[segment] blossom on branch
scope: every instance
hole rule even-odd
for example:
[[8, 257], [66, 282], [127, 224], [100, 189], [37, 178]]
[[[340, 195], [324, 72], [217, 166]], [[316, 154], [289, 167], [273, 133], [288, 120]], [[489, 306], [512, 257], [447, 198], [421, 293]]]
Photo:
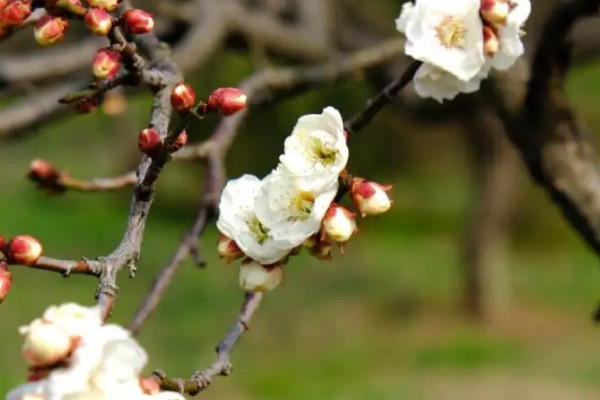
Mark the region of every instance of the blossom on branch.
[[530, 0], [417, 0], [404, 4], [400, 15], [396, 22], [396, 28], [406, 36], [405, 53], [423, 63], [414, 77], [415, 90], [421, 97], [431, 97], [441, 102], [448, 99], [453, 99], [457, 94], [477, 91], [482, 80], [486, 78], [492, 69], [505, 70], [511, 67], [524, 52], [521, 39], [523, 26], [531, 11]]
[[21, 334], [25, 335], [24, 356], [33, 368], [30, 382], [14, 389], [7, 395], [6, 400], [26, 400], [30, 399], [51, 400], [95, 399], [162, 400], [185, 400], [179, 393], [149, 391], [140, 374], [147, 361], [146, 353], [127, 331], [116, 325], [103, 325], [99, 307], [84, 307], [74, 304], [65, 304], [51, 307], [44, 313], [43, 317], [20, 329]]

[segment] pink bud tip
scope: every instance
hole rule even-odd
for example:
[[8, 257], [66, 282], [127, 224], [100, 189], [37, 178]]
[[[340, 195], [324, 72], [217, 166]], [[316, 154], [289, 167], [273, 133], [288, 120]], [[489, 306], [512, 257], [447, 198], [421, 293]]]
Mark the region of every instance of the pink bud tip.
[[481, 9], [480, 7], [481, 15], [484, 20], [492, 24], [505, 25], [509, 14], [511, 11], [512, 7], [509, 0], [481, 0]]
[[156, 394], [160, 392], [160, 385], [156, 378], [152, 377], [144, 377], [146, 378], [141, 378], [139, 379], [140, 389], [141, 387], [143, 393], [146, 394], [151, 395]]
[[354, 178], [350, 184], [350, 189], [352, 200], [361, 213], [363, 217], [367, 215], [379, 215], [389, 210], [391, 206], [391, 201], [387, 193], [393, 188], [388, 185], [381, 185], [377, 183], [368, 181], [362, 178]]
[[36, 239], [29, 235], [21, 235], [13, 238], [9, 244], [9, 258], [13, 263], [30, 266], [35, 264], [42, 255], [42, 244]]
[[31, 162], [28, 177], [33, 180], [39, 182], [47, 181], [56, 179], [59, 175], [59, 173], [53, 165], [49, 162], [45, 160], [41, 159], [36, 159]]
[[5, 6], [0, 9], [0, 25], [7, 27], [12, 27], [21, 25], [24, 21], [31, 13], [31, 0], [15, 0], [8, 2]]
[[171, 104], [173, 109], [181, 114], [185, 114], [189, 112], [195, 104], [196, 96], [191, 86], [183, 82], [176, 85], [173, 89], [171, 96]]
[[247, 96], [245, 95], [244, 91], [238, 88], [219, 88], [212, 92], [209, 97], [207, 103], [207, 107], [208, 111], [216, 112], [224, 116], [229, 116], [245, 108], [247, 100]]
[[218, 254], [220, 259], [224, 259], [228, 264], [243, 256], [244, 254], [235, 242], [235, 241], [225, 235], [221, 234], [218, 241]]
[[100, 36], [106, 36], [110, 31], [112, 27], [112, 18], [109, 13], [105, 10], [100, 8], [92, 8], [87, 11], [84, 18], [84, 21], [88, 29], [94, 34]]
[[139, 9], [131, 9], [126, 11], [122, 16], [122, 20], [123, 24], [127, 31], [133, 34], [143, 34], [148, 33], [152, 31], [154, 27], [154, 21], [151, 14], [143, 10]]
[[0, 304], [4, 301], [8, 294], [10, 290], [12, 283], [12, 275], [7, 266], [5, 262], [0, 262]]
[[154, 128], [148, 128], [140, 131], [138, 138], [138, 147], [141, 152], [151, 157], [155, 155], [157, 151], [159, 151], [162, 146], [162, 142], [159, 133]]
[[34, 36], [37, 43], [43, 46], [48, 46], [59, 42], [64, 38], [64, 33], [68, 27], [68, 21], [64, 18], [46, 15], [37, 22], [34, 29]]
[[115, 51], [108, 49], [100, 49], [96, 54], [93, 60], [92, 67], [92, 72], [95, 77], [100, 80], [107, 79], [113, 79], [115, 75], [120, 69], [120, 54]]

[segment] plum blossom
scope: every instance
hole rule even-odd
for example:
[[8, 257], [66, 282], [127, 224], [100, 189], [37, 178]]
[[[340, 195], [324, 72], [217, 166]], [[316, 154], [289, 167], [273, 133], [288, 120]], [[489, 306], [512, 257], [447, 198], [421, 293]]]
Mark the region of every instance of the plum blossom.
[[486, 78], [492, 69], [505, 70], [513, 66], [516, 61], [525, 51], [521, 38], [523, 34], [523, 27], [531, 11], [531, 0], [416, 0], [404, 4], [400, 15], [396, 20], [396, 29], [405, 34], [407, 39], [405, 49], [406, 54], [424, 63], [414, 76], [415, 91], [422, 97], [431, 97], [440, 102], [452, 99], [460, 93], [470, 93], [478, 90], [482, 80]]
[[[27, 334], [35, 330], [40, 323], [58, 329], [77, 327], [70, 333], [77, 332], [77, 340], [73, 342], [74, 348], [61, 362], [44, 367], [41, 379], [19, 386], [7, 394], [6, 400], [66, 400], [87, 399], [110, 400], [115, 399], [148, 400], [185, 400], [182, 396], [173, 392], [166, 392], [150, 395], [145, 392], [140, 384], [139, 374], [147, 362], [147, 355], [143, 348], [130, 336], [129, 332], [117, 325], [107, 325], [95, 324], [96, 307], [85, 308], [72, 303], [49, 308], [42, 319], [37, 319], [28, 326]], [[87, 329], [81, 329], [81, 322], [87, 319], [89, 325]]]
[[291, 135], [285, 140], [284, 149], [284, 154], [280, 157], [280, 161], [290, 173], [298, 179], [310, 182], [311, 185], [320, 185], [326, 187], [337, 181], [340, 173], [346, 166], [349, 156], [349, 152], [346, 142], [342, 117], [334, 107], [326, 107], [321, 114], [312, 114], [299, 117]]
[[285, 166], [281, 165], [262, 181], [260, 194], [255, 207], [256, 215], [269, 226], [271, 236], [277, 240], [288, 242], [292, 248], [300, 245], [309, 237], [319, 231], [322, 220], [337, 192], [338, 188], [337, 179], [331, 182], [328, 186], [322, 187], [300, 179], [290, 173]]
[[217, 222], [217, 226], [220, 232], [234, 240], [238, 247], [249, 257], [264, 264], [268, 264], [276, 262], [283, 258], [294, 246], [286, 241], [274, 237], [271, 231], [271, 227], [267, 225], [265, 220], [260, 219], [255, 210], [255, 204], [261, 189], [261, 182], [257, 177], [250, 175], [244, 175], [238, 179], [229, 181], [223, 191], [219, 206], [220, 214]]
[[403, 30], [407, 39], [405, 50], [406, 54], [416, 59], [443, 69], [464, 81], [468, 81], [478, 73], [485, 61], [484, 55], [481, 49], [483, 45], [483, 24], [479, 15], [480, 7], [480, 0], [417, 0], [413, 7], [405, 7], [402, 12], [407, 14], [400, 17], [397, 23]]

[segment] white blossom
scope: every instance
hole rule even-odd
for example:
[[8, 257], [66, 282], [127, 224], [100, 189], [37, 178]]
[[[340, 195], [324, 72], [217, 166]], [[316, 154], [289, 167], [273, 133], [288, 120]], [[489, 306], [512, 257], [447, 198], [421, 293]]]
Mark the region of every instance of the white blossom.
[[414, 78], [414, 89], [419, 96], [427, 98], [430, 97], [441, 103], [445, 100], [451, 100], [461, 93], [471, 93], [479, 90], [481, 83], [487, 76], [489, 72], [489, 63], [487, 63], [477, 76], [468, 81], [462, 81], [455, 76], [445, 71], [430, 64], [423, 64], [417, 71]]
[[74, 303], [68, 303], [58, 306], [50, 306], [45, 312], [43, 316], [43, 320], [50, 322], [59, 326], [67, 332], [70, 336], [75, 337], [80, 336], [85, 332], [99, 327], [102, 323], [101, 312], [100, 308], [96, 306], [92, 307], [83, 307]]
[[[19, 386], [7, 394], [6, 400], [113, 400], [117, 399], [138, 400], [185, 400], [178, 393], [168, 392], [149, 395], [144, 393], [140, 384], [139, 375], [147, 361], [147, 356], [145, 352], [126, 330], [116, 325], [100, 325], [95, 316], [99, 316], [97, 307], [82, 307], [75, 304], [67, 304], [60, 306], [52, 306], [45, 313], [43, 319], [38, 319], [28, 326], [20, 330], [25, 334], [31, 334], [37, 330], [39, 326], [50, 326], [61, 331], [65, 328], [78, 337], [74, 342], [75, 348], [60, 366], [48, 366], [48, 374], [46, 378]], [[84, 320], [89, 324], [87, 329], [83, 329]]]
[[312, 114], [303, 116], [299, 118], [291, 134], [285, 141], [285, 152], [280, 158], [281, 163], [286, 167], [293, 176], [304, 181], [309, 181], [311, 185], [320, 185], [326, 187], [337, 181], [340, 173], [345, 167], [348, 161], [349, 153], [344, 132], [343, 120], [338, 110], [332, 107], [326, 107], [321, 114]]
[[469, 81], [479, 73], [485, 61], [483, 50], [483, 24], [480, 17], [480, 0], [417, 0], [413, 7], [407, 6], [403, 7], [403, 12], [397, 21], [397, 25], [405, 34], [407, 39], [405, 47], [406, 54], [425, 63], [431, 64], [450, 73], [463, 81]]
[[265, 223], [274, 239], [288, 243], [291, 249], [302, 244], [306, 239], [319, 231], [322, 220], [337, 192], [338, 186], [337, 180], [332, 181], [327, 187], [313, 186], [310, 181], [305, 181], [297, 178], [288, 171], [284, 166], [281, 165], [264, 179], [256, 202], [255, 211], [259, 219]]
[[274, 237], [270, 226], [267, 225], [265, 220], [261, 220], [255, 210], [255, 203], [261, 187], [261, 181], [253, 175], [244, 175], [238, 179], [229, 181], [225, 187], [221, 196], [217, 226], [220, 232], [234, 240], [240, 249], [249, 257], [263, 264], [270, 264], [278, 261], [287, 255], [293, 246], [288, 242]]

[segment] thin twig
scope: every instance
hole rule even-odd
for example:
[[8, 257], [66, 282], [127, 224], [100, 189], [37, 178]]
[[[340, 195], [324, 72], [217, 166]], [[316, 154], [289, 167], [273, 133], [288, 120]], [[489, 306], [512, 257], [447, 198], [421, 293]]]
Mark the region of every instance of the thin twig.
[[397, 94], [412, 81], [417, 71], [423, 63], [419, 61], [413, 61], [400, 77], [393, 81], [387, 86], [375, 97], [369, 100], [366, 107], [360, 112], [350, 119], [345, 125], [346, 131], [351, 134], [360, 130], [370, 123], [375, 116], [388, 104], [395, 100]]
[[209, 386], [215, 376], [228, 376], [232, 370], [230, 359], [231, 352], [244, 333], [249, 329], [250, 322], [254, 314], [260, 305], [264, 295], [261, 293], [253, 293], [247, 292], [241, 310], [234, 324], [217, 346], [216, 350], [217, 354], [217, 358], [208, 368], [196, 372], [189, 380], [175, 379], [168, 378], [162, 371], [156, 371], [155, 374], [160, 380], [161, 389], [166, 390], [177, 391], [191, 395], [195, 395]]

